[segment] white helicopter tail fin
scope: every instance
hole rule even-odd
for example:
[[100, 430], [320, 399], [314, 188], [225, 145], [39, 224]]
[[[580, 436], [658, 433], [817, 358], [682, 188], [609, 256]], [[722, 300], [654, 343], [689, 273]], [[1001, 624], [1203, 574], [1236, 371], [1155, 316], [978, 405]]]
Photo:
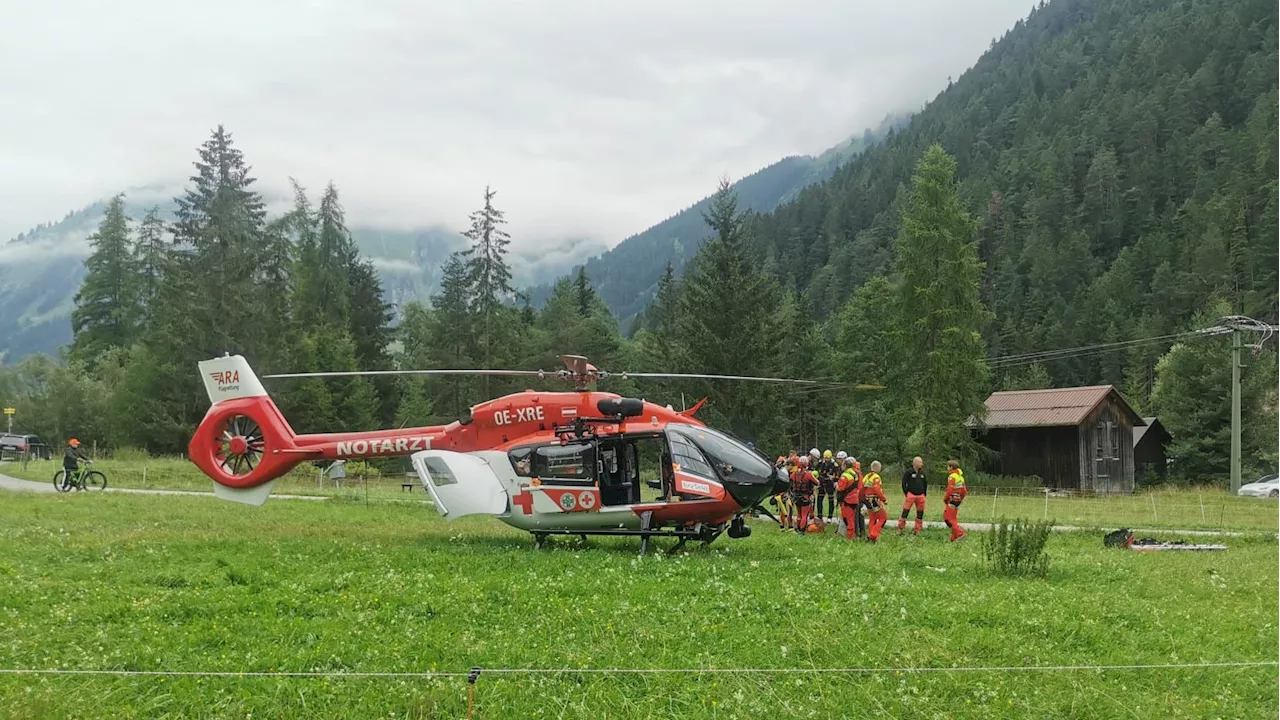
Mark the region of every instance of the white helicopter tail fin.
[[239, 355], [226, 355], [219, 358], [198, 362], [199, 367], [206, 391], [212, 404], [227, 400], [251, 397], [266, 397], [267, 392], [243, 356]]

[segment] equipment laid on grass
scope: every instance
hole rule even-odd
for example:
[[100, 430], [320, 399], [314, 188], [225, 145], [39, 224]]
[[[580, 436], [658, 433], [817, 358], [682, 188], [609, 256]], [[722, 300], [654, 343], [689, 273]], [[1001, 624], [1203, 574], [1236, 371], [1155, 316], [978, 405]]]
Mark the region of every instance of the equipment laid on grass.
[[1139, 551], [1225, 551], [1228, 547], [1224, 544], [1191, 544], [1184, 541], [1161, 541], [1154, 538], [1143, 538], [1136, 541], [1130, 546], [1132, 550]]
[[1164, 551], [1168, 550], [1181, 551], [1223, 551], [1228, 548], [1225, 544], [1190, 544], [1183, 541], [1162, 541], [1155, 538], [1147, 537], [1135, 540], [1133, 533], [1128, 529], [1121, 529], [1104, 535], [1104, 545], [1108, 547], [1121, 547], [1138, 551]]
[[[788, 487], [787, 477], [759, 452], [725, 433], [707, 427], [694, 417], [706, 399], [681, 412], [636, 398], [594, 391], [596, 383], [613, 377], [692, 378], [833, 386], [837, 383], [777, 378], [660, 373], [610, 373], [599, 370], [581, 356], [563, 355], [564, 371], [484, 370], [361, 371], [282, 374], [278, 378], [397, 374], [521, 376], [567, 380], [575, 385], [572, 392], [525, 391], [474, 405], [462, 418], [447, 425], [387, 430], [296, 435], [243, 357], [230, 355], [198, 363], [212, 405], [188, 446], [190, 459], [214, 481], [217, 497], [258, 506], [267, 500], [275, 480], [305, 461], [408, 456], [438, 511], [448, 519], [483, 513], [531, 533], [539, 547], [549, 535], [620, 535], [641, 537], [641, 553], [652, 536], [674, 537], [680, 547], [690, 539], [709, 543], [725, 532], [733, 539], [751, 534], [744, 518], [750, 511], [770, 515], [759, 503]], [[642, 501], [642, 485], [659, 490], [657, 499]]]

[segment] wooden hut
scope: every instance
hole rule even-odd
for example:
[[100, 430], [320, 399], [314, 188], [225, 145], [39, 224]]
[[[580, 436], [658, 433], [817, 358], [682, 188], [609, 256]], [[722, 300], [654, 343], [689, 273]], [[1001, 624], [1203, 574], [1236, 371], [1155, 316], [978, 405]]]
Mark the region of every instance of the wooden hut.
[[1004, 475], [1039, 476], [1047, 487], [1112, 493], [1133, 491], [1135, 480], [1134, 447], [1134, 427], [1145, 427], [1145, 422], [1112, 385], [993, 393], [986, 401], [987, 415], [984, 422], [972, 423], [978, 441], [995, 452], [983, 464], [985, 470]]

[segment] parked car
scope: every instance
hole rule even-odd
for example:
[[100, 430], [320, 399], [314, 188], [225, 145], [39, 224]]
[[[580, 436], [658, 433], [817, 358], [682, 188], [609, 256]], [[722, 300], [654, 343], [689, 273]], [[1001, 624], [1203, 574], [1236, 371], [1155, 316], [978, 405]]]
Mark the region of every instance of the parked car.
[[19, 434], [0, 433], [0, 459], [20, 459], [25, 453], [32, 459], [42, 459], [47, 460], [52, 458], [52, 448], [41, 440], [40, 436]]
[[1280, 497], [1280, 476], [1274, 475], [1267, 475], [1254, 482], [1242, 485], [1238, 491], [1238, 495], [1252, 497], [1266, 497], [1275, 498]]

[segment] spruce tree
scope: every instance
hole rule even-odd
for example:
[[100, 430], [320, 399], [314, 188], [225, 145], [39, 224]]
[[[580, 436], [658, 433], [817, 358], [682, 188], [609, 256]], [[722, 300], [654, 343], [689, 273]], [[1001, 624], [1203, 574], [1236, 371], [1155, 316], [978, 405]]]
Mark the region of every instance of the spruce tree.
[[587, 317], [591, 314], [596, 296], [594, 290], [586, 273], [585, 267], [580, 266], [575, 277], [574, 284], [574, 290], [578, 312], [583, 317]]
[[154, 206], [147, 211], [139, 226], [134, 251], [136, 261], [138, 281], [138, 298], [141, 314], [139, 320], [144, 330], [149, 327], [154, 312], [153, 308], [155, 300], [172, 264], [170, 242], [165, 221], [160, 216], [158, 205]]
[[[485, 367], [490, 368], [506, 355], [504, 351], [514, 336], [514, 327], [506, 301], [512, 296], [511, 275], [506, 259], [511, 236], [500, 227], [506, 223], [502, 212], [493, 206], [492, 200], [497, 193], [486, 186], [483, 208], [470, 214], [470, 228], [462, 234], [472, 242], [471, 246], [462, 252], [465, 264], [470, 303], [469, 309], [475, 321], [474, 336], [477, 360]], [[488, 393], [490, 385], [489, 379], [486, 375], [481, 382], [483, 392]]]
[[[704, 219], [715, 234], [700, 249], [687, 270], [680, 295], [677, 323], [680, 346], [688, 359], [690, 371], [730, 375], [768, 375], [777, 371], [781, 363], [773, 320], [779, 292], [777, 285], [763, 274], [749, 247], [745, 214], [738, 212], [736, 195], [728, 179], [722, 180]], [[767, 432], [770, 417], [776, 414], [776, 398], [769, 388], [734, 394], [728, 388], [701, 383], [692, 389], [719, 396], [710, 413], [730, 423], [729, 427], [746, 439]]]
[[988, 370], [981, 331], [991, 319], [979, 296], [983, 267], [977, 256], [975, 237], [977, 223], [960, 204], [955, 181], [955, 160], [936, 143], [925, 152], [913, 177], [910, 200], [903, 215], [897, 241], [897, 269], [900, 280], [898, 304], [900, 338], [896, 355], [905, 370], [901, 376], [902, 390], [911, 399], [919, 449], [936, 459], [973, 450], [965, 423], [971, 416], [983, 417], [987, 390]]
[[123, 195], [117, 195], [108, 202], [105, 215], [97, 230], [89, 239], [93, 252], [85, 262], [87, 273], [82, 286], [75, 296], [75, 307], [72, 313], [72, 324], [75, 335], [72, 346], [72, 356], [92, 366], [103, 352], [114, 347], [128, 347], [135, 339], [140, 315], [138, 278], [133, 267], [133, 255]]
[[[472, 290], [462, 253], [454, 252], [442, 267], [442, 277], [439, 292], [431, 297], [432, 310], [424, 329], [425, 338], [418, 343], [426, 349], [431, 367], [445, 369], [459, 369], [473, 367], [474, 360], [471, 354], [474, 319], [472, 313]], [[441, 379], [435, 407], [455, 417], [470, 405], [465, 402], [465, 393], [473, 384], [471, 378], [455, 377]]]
[[256, 287], [260, 278], [265, 226], [265, 205], [260, 195], [250, 188], [254, 181], [240, 151], [233, 145], [231, 136], [220, 124], [198, 150], [199, 158], [194, 164], [197, 170], [186, 192], [176, 199], [177, 209], [173, 232], [176, 243], [191, 250], [187, 258], [190, 264], [193, 294], [174, 311], [188, 314], [194, 334], [182, 342], [195, 356], [212, 357], [228, 350], [255, 354], [258, 345], [271, 341], [259, 323], [263, 315]]

